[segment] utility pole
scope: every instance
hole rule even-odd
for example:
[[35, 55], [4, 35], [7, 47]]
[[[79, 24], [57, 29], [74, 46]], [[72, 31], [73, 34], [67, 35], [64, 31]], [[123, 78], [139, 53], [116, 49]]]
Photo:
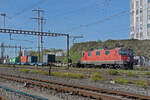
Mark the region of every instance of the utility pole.
[[[41, 29], [41, 12], [45, 12], [44, 11], [38, 8], [39, 9], [33, 10], [31, 11], [36, 12], [37, 12], [37, 18], [31, 18], [34, 19], [38, 20], [38, 32], [42, 31], [41, 30], [40, 27]], [[41, 37], [42, 36], [38, 35], [38, 62], [40, 62], [40, 49], [41, 47], [40, 46], [40, 41], [41, 43], [40, 39]]]
[[6, 26], [6, 14], [5, 13], [1, 13], [0, 15], [3, 16], [3, 25], [5, 26], [3, 26], [5, 30]]
[[[3, 28], [6, 29], [6, 13], [2, 13], [0, 14], [3, 18]], [[9, 35], [10, 37], [10, 41], [11, 39], [11, 33]]]
[[[67, 37], [67, 57], [69, 63], [69, 38], [70, 37], [69, 34], [59, 33], [54, 33], [46, 32], [42, 32], [27, 30], [23, 30], [9, 29], [0, 29], [0, 33], [7, 34], [12, 33], [10, 34], [15, 34], [28, 35], [32, 35], [36, 36], [34, 35], [39, 36], [40, 35], [41, 36], [54, 37], [58, 37], [63, 36]], [[69, 64], [68, 62], [68, 67], [69, 69]]]
[[4, 59], [4, 51], [5, 53], [4, 43], [1, 43], [1, 59]]
[[[41, 54], [42, 56], [41, 59], [42, 57], [41, 62], [43, 62], [43, 36], [41, 34]], [[41, 18], [41, 32], [43, 32], [44, 20], [47, 20], [42, 17]]]

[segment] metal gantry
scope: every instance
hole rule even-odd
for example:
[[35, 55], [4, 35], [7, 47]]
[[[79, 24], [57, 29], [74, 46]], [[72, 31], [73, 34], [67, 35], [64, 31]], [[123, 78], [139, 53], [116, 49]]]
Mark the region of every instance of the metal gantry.
[[67, 65], [69, 70], [69, 34], [59, 33], [44, 32], [33, 31], [23, 30], [7, 29], [0, 29], [0, 33], [14, 34], [18, 34], [22, 35], [20, 34], [25, 35], [30, 35], [43, 36], [49, 36], [53, 37], [64, 36], [67, 38]]
[[81, 36], [70, 36], [71, 39], [72, 37], [72, 43], [75, 44], [75, 40], [81, 38], [83, 38], [83, 34], [79, 35]]

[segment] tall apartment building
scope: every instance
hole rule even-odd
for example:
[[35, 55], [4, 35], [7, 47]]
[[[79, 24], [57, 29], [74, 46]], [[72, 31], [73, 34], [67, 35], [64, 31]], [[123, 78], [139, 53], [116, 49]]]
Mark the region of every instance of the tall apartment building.
[[130, 0], [130, 38], [133, 39], [137, 39], [141, 40], [150, 39], [150, 0]]

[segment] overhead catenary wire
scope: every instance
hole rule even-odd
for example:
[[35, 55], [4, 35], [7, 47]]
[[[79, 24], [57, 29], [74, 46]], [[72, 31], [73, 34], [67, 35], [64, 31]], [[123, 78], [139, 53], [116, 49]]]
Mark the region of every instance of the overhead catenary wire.
[[38, 6], [46, 2], [48, 0], [40, 0], [34, 4], [30, 5], [30, 6], [23, 9], [19, 12], [13, 13], [15, 14], [8, 18], [11, 19], [12, 19], [23, 14], [28, 11], [29, 11]]
[[[80, 24], [79, 26], [75, 27], [73, 27], [65, 31], [67, 33], [71, 32], [75, 30], [77, 30], [81, 28], [85, 28], [93, 25], [99, 24], [104, 22], [113, 20], [114, 19], [118, 18], [122, 16], [127, 15], [133, 12], [130, 11], [128, 10], [124, 10], [116, 14], [114, 14], [101, 20], [100, 20], [86, 24]], [[146, 10], [149, 8], [144, 8], [141, 10]]]
[[118, 13], [105, 18], [104, 19], [93, 22], [86, 24], [80, 24], [79, 26], [71, 28], [71, 29], [66, 31], [66, 33], [70, 32], [74, 30], [76, 30], [82, 28], [87, 27], [98, 24], [108, 21], [115, 19], [121, 16], [129, 14], [128, 10], [123, 10], [125, 11], [122, 11]]

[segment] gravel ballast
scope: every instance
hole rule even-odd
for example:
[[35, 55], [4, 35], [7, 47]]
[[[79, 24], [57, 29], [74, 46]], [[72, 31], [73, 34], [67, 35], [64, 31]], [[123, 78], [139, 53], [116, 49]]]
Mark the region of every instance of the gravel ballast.
[[[17, 70], [19, 69], [13, 68], [0, 68], [0, 73], [6, 74], [10, 74], [14, 75], [23, 76], [37, 78], [45, 80], [59, 81], [68, 83], [77, 84], [83, 85], [87, 85], [100, 88], [103, 88], [115, 90], [128, 92], [140, 94], [148, 96], [150, 96], [150, 88], [149, 86], [146, 88], [137, 87], [137, 86], [131, 84], [127, 85], [111, 84], [106, 83], [102, 82], [93, 82], [89, 79], [88, 78], [84, 79], [75, 79], [65, 78], [53, 76], [48, 76], [39, 74], [29, 73], [24, 73]], [[64, 100], [66, 100], [65, 98]]]

